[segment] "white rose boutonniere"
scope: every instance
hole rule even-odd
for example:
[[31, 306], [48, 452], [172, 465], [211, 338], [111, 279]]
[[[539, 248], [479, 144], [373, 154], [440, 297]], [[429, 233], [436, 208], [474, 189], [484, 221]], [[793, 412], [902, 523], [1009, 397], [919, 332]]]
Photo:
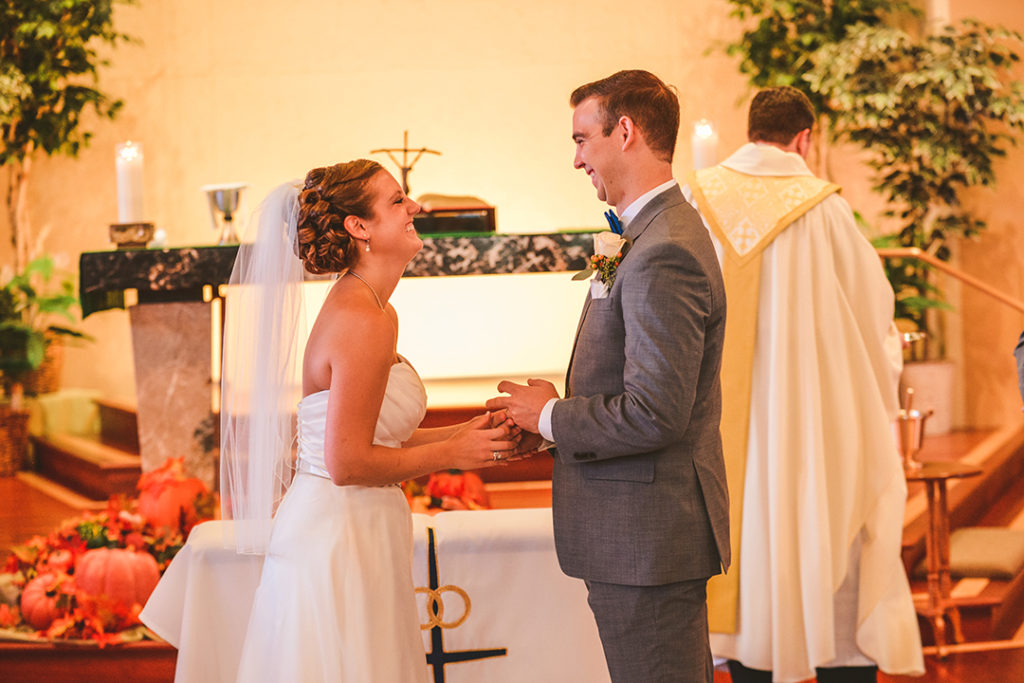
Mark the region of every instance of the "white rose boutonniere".
[[623, 257], [623, 246], [627, 243], [624, 238], [609, 231], [605, 231], [594, 234], [594, 252], [590, 260], [590, 267], [574, 275], [573, 280], [584, 280], [596, 273], [591, 285], [591, 292], [592, 298], [603, 298], [607, 296], [615, 280], [617, 269]]

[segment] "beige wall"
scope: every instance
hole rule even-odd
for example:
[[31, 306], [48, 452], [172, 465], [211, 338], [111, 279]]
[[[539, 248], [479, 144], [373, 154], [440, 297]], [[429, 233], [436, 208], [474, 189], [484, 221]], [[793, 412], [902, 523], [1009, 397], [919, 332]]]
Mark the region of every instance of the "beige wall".
[[[410, 143], [442, 150], [443, 157], [425, 156], [410, 176], [413, 196], [427, 192], [478, 195], [497, 206], [500, 232], [533, 232], [599, 225], [602, 207], [582, 173], [573, 170], [568, 93], [577, 85], [623, 68], [647, 68], [680, 88], [683, 123], [675, 166], [678, 178], [689, 172], [691, 123], [704, 116], [719, 124], [722, 156], [743, 142], [747, 89], [732, 60], [707, 48], [732, 36], [737, 28], [722, 0], [637, 0], [627, 6], [608, 0], [528, 0], [514, 4], [468, 0], [384, 0], [368, 3], [303, 0], [285, 4], [253, 0], [179, 0], [119, 9], [118, 28], [142, 39], [140, 46], [121, 46], [103, 76], [104, 87], [127, 102], [118, 121], [96, 123], [93, 145], [77, 159], [40, 159], [30, 200], [36, 225], [51, 230], [45, 246], [74, 265], [81, 251], [108, 249], [107, 225], [117, 219], [113, 144], [129, 138], [144, 144], [146, 214], [167, 232], [170, 245], [209, 244], [213, 239], [199, 185], [218, 182], [248, 181], [251, 204], [274, 185], [318, 165], [366, 155], [372, 148], [399, 145], [403, 130], [410, 130]], [[964, 248], [963, 264], [1024, 296], [1019, 254], [1024, 245], [1011, 231], [1022, 199], [1010, 178], [1024, 166], [1024, 157], [1018, 151], [1002, 166], [1007, 173], [998, 193], [979, 201], [993, 227], [981, 242]], [[135, 393], [126, 314], [106, 311], [84, 321], [97, 343], [70, 351], [66, 382], [129, 398]], [[968, 367], [985, 379], [972, 418], [1009, 406], [1012, 382], [1003, 363], [985, 364], [1011, 348], [1022, 319], [966, 297], [964, 302], [982, 311], [970, 325]], [[836, 177], [852, 204], [870, 217], [878, 212], [862, 171], [839, 154]], [[968, 6], [979, 17], [1024, 28], [1024, 11], [995, 0], [976, 0]], [[954, 18], [969, 3], [953, 1]]]
[[[1012, 351], [1024, 325], [1024, 316], [984, 295], [963, 287], [960, 304], [952, 322], [962, 330], [963, 390], [963, 423], [971, 425], [993, 425], [1020, 418], [1021, 406]], [[978, 238], [959, 245], [959, 265], [968, 272], [1024, 302], [1024, 191], [1020, 182], [1024, 173], [1024, 147], [1019, 146], [1011, 150], [1007, 158], [996, 162], [997, 188], [973, 191], [967, 203], [989, 226]], [[1024, 29], [1024, 4], [999, 0], [953, 0], [950, 11], [953, 19], [972, 17], [1020, 30]], [[1014, 71], [1017, 78], [1024, 79], [1024, 67]]]
[[[694, 120], [706, 116], [720, 124], [723, 150], [741, 143], [743, 117], [736, 107], [745, 87], [724, 55], [702, 55], [713, 40], [726, 38], [732, 26], [717, 0], [683, 3], [660, 0], [638, 0], [625, 13], [621, 4], [605, 0], [503, 3], [472, 0], [351, 2], [301, 0], [294, 2], [180, 0], [175, 2], [145, 2], [118, 12], [118, 28], [142, 39], [142, 45], [119, 47], [103, 77], [104, 87], [127, 102], [119, 120], [96, 124], [93, 144], [77, 159], [39, 160], [31, 202], [37, 225], [53, 227], [47, 247], [76, 262], [79, 251], [108, 249], [107, 225], [117, 219], [113, 146], [129, 138], [144, 144], [146, 214], [166, 231], [171, 245], [208, 244], [213, 240], [200, 185], [241, 180], [251, 184], [249, 198], [254, 203], [272, 186], [322, 164], [368, 155], [371, 148], [397, 146], [408, 128], [412, 145], [427, 145], [444, 153], [423, 158], [410, 177], [413, 196], [426, 192], [478, 195], [498, 207], [499, 231], [530, 232], [599, 225], [603, 208], [583, 174], [573, 170], [568, 93], [577, 85], [623, 68], [647, 68], [680, 88], [683, 126], [676, 167], [680, 177], [690, 169], [689, 131]], [[106, 311], [85, 321], [98, 343], [70, 353], [66, 382], [130, 397], [134, 392], [126, 314]]]

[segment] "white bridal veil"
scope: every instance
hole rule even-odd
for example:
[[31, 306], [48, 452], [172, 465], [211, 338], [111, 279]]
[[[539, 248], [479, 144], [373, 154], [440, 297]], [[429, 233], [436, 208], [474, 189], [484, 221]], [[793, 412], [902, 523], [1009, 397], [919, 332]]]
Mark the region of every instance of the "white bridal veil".
[[295, 252], [299, 183], [293, 182], [276, 187], [262, 202], [248, 225], [249, 241], [240, 245], [230, 278], [231, 287], [226, 302], [221, 387], [221, 506], [223, 519], [234, 519], [235, 549], [240, 553], [258, 554], [265, 552], [275, 509], [292, 479], [295, 426], [294, 412], [301, 395], [300, 352], [307, 333], [303, 297], [304, 267]]

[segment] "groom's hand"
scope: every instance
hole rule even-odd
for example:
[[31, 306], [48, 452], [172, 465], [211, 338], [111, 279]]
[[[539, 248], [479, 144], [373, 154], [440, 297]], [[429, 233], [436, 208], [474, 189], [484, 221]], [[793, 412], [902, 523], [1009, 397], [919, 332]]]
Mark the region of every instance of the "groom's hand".
[[529, 379], [527, 385], [523, 385], [508, 381], [503, 381], [497, 386], [498, 391], [509, 395], [488, 399], [486, 405], [489, 410], [499, 410], [504, 409], [517, 425], [527, 431], [534, 433], [538, 432], [538, 422], [541, 411], [549, 399], [558, 398], [558, 393], [553, 384], [545, 380], [535, 379]]
[[546, 450], [545, 445], [551, 446], [540, 434], [524, 431], [521, 435], [513, 456], [509, 459], [514, 461], [525, 459], [539, 453], [542, 449]]

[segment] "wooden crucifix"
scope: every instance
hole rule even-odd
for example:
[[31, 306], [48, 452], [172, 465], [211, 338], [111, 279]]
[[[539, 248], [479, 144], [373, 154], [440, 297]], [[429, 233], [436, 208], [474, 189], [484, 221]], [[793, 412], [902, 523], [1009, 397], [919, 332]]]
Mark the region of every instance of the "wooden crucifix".
[[[404, 131], [403, 148], [386, 148], [371, 150], [370, 154], [386, 153], [395, 165], [400, 169], [401, 173], [402, 188], [407, 196], [409, 193], [408, 176], [414, 165], [422, 156], [425, 153], [440, 155], [441, 152], [424, 147], [417, 149], [410, 149], [408, 142], [408, 130]], [[403, 153], [401, 162], [394, 156], [399, 152]], [[415, 152], [416, 156], [409, 162], [409, 154]]]

